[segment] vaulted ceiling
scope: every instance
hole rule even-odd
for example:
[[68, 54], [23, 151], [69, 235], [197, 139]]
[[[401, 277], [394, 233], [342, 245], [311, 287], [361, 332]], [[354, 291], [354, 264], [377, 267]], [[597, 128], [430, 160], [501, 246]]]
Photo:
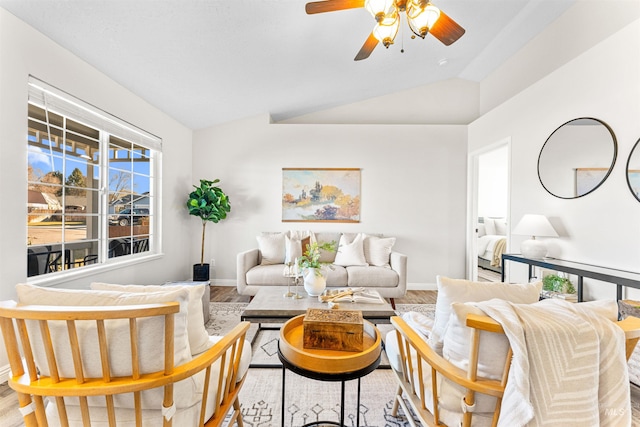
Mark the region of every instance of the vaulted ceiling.
[[464, 37], [447, 47], [429, 34], [425, 40], [412, 38], [404, 22], [394, 44], [387, 49], [379, 44], [368, 59], [355, 62], [354, 57], [376, 24], [371, 15], [363, 8], [312, 15], [305, 14], [305, 2], [298, 0], [127, 0], [0, 0], [1, 6], [113, 79], [190, 128], [197, 129], [268, 112], [276, 121], [454, 78], [479, 82], [564, 12], [576, 0], [433, 0], [435, 4], [466, 30]]

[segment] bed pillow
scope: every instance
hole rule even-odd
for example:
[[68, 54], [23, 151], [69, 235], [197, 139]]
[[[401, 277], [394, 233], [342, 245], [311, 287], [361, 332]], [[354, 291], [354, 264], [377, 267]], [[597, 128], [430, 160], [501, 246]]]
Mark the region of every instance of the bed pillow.
[[[68, 306], [117, 306], [171, 302], [176, 301], [180, 303], [180, 311], [175, 315], [174, 360], [177, 365], [192, 359], [187, 332], [188, 291], [183, 289], [159, 292], [133, 293], [127, 292], [49, 288], [25, 284], [17, 284], [16, 289], [19, 304], [24, 305]], [[155, 316], [138, 320], [140, 366], [141, 372], [150, 372], [162, 370], [164, 366], [163, 358], [157, 356], [164, 340], [164, 318]], [[129, 321], [124, 320], [106, 322], [107, 332], [112, 340], [120, 340], [124, 343], [119, 350], [109, 355], [114, 376], [131, 374], [131, 357], [128, 342]], [[84, 355], [85, 375], [89, 377], [101, 377], [102, 373], [99, 352], [93, 356]], [[67, 346], [67, 350], [61, 351], [58, 361], [61, 376], [75, 376], [72, 358]], [[91, 338], [96, 336], [95, 329], [95, 322], [88, 322], [82, 326], [87, 332], [82, 337], [81, 348], [88, 352], [98, 350]], [[61, 321], [58, 333], [60, 337], [66, 336], [66, 325]], [[39, 357], [43, 362], [41, 368], [46, 370], [46, 359], [43, 352]]]
[[488, 235], [496, 235], [496, 229], [495, 220], [490, 218], [485, 217], [484, 220], [485, 229], [485, 233]]
[[258, 246], [261, 256], [261, 265], [266, 265], [283, 264], [285, 259], [285, 233], [264, 233], [257, 236]]
[[396, 240], [395, 237], [382, 238], [375, 236], [365, 235], [364, 242], [364, 251], [365, 259], [368, 264], [373, 266], [390, 267], [389, 261], [391, 252]]
[[334, 262], [335, 265], [344, 266], [366, 266], [368, 265], [365, 258], [364, 249], [364, 243], [363, 234], [359, 233], [355, 237], [351, 242], [348, 241], [349, 237], [344, 234], [341, 236]]
[[202, 308], [202, 298], [205, 291], [206, 283], [191, 285], [183, 285], [175, 284], [163, 286], [153, 285], [125, 285], [94, 282], [90, 284], [90, 288], [94, 290], [104, 290], [134, 293], [157, 292], [185, 289], [189, 294], [187, 312], [187, 329], [191, 355], [195, 355], [205, 351], [212, 346], [208, 333], [204, 325], [204, 318]]
[[442, 342], [451, 314], [451, 307], [452, 303], [477, 302], [498, 298], [517, 303], [533, 303], [539, 300], [540, 292], [542, 288], [542, 282], [519, 284], [513, 284], [497, 282], [477, 282], [461, 279], [453, 279], [437, 275], [437, 285], [438, 291], [435, 312], [434, 326], [428, 344], [438, 353], [442, 353]]

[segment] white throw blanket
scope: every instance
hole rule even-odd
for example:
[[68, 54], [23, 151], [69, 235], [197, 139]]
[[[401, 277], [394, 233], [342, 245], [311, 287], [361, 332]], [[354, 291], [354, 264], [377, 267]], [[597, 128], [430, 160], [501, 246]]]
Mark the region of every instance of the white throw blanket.
[[625, 353], [625, 339], [623, 331], [611, 321], [576, 304], [560, 300], [548, 300], [533, 304], [514, 304], [501, 300], [492, 300], [475, 304], [503, 326], [513, 351], [513, 358], [501, 410], [498, 426], [608, 426], [615, 427], [631, 425], [630, 391]]

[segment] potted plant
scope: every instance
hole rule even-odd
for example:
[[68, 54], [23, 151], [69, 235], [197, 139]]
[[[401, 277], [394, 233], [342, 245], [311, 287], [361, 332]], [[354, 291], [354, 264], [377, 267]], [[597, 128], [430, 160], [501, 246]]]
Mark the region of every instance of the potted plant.
[[222, 189], [214, 185], [221, 181], [218, 178], [212, 181], [201, 179], [200, 186], [193, 186], [195, 190], [190, 193], [187, 205], [190, 215], [199, 217], [202, 221], [202, 230], [201, 257], [200, 264], [193, 264], [193, 281], [205, 281], [209, 280], [209, 264], [204, 264], [205, 234], [207, 222], [212, 222], [217, 223], [226, 218], [227, 214], [231, 209], [229, 199]]
[[571, 294], [577, 293], [573, 285], [570, 280], [564, 277], [561, 277], [555, 274], [551, 274], [543, 277], [543, 290], [548, 291], [560, 293]]
[[307, 293], [312, 296], [319, 296], [324, 290], [326, 286], [326, 279], [323, 270], [330, 263], [320, 262], [320, 250], [324, 250], [332, 252], [336, 250], [336, 244], [333, 240], [332, 242], [325, 242], [320, 245], [316, 242], [312, 242], [306, 246], [306, 249], [301, 257], [297, 261], [299, 270], [300, 270], [304, 279], [304, 286]]

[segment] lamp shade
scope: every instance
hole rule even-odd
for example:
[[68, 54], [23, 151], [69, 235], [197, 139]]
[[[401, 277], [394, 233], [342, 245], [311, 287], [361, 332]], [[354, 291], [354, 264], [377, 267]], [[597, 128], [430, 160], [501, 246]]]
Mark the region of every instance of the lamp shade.
[[522, 242], [520, 247], [521, 253], [524, 257], [538, 259], [544, 258], [547, 253], [547, 247], [545, 243], [535, 239], [536, 236], [541, 237], [558, 237], [557, 233], [549, 221], [544, 215], [534, 214], [526, 214], [515, 227], [512, 233], [520, 235], [528, 235], [533, 237]]
[[512, 233], [519, 235], [525, 235], [541, 237], [558, 237], [557, 233], [549, 221], [544, 215], [536, 214], [526, 214], [515, 227]]

